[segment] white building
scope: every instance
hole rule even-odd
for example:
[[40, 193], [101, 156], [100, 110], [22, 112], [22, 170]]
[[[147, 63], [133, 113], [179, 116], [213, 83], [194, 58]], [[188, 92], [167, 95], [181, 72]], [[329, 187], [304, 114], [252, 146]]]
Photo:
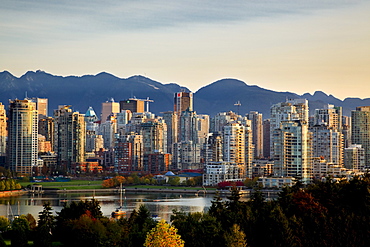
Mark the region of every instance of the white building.
[[205, 172], [203, 175], [203, 185], [206, 186], [215, 186], [219, 183], [225, 181], [235, 182], [238, 181], [243, 181], [244, 179], [244, 165], [240, 165], [235, 163], [225, 162], [211, 162], [211, 163], [205, 165]]

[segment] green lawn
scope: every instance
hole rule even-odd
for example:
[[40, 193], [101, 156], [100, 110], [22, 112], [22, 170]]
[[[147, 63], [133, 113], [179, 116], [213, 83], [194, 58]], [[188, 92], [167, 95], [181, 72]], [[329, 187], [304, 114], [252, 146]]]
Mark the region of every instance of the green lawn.
[[[101, 183], [102, 185], [102, 181], [96, 181], [76, 180], [71, 180], [73, 181], [65, 182], [40, 182], [36, 183], [41, 185], [46, 189], [64, 189], [69, 190], [88, 189], [100, 189], [102, 188]], [[26, 187], [29, 185], [35, 184], [35, 183], [29, 182], [19, 182], [21, 186]]]
[[[59, 189], [73, 190], [96, 189], [102, 189], [102, 181], [96, 181], [76, 180], [71, 180], [73, 181], [65, 182], [40, 182], [36, 184], [38, 184], [42, 185], [44, 189]], [[203, 190], [203, 188], [201, 187], [193, 187], [175, 186], [165, 185], [167, 186], [161, 185], [124, 185], [124, 186], [132, 188], [149, 189], [165, 189], [194, 190], [198, 191], [199, 190]], [[22, 185], [20, 186], [26, 187], [29, 185], [35, 184], [35, 183], [27, 182], [18, 182]], [[206, 188], [206, 190], [215, 190], [215, 188]]]

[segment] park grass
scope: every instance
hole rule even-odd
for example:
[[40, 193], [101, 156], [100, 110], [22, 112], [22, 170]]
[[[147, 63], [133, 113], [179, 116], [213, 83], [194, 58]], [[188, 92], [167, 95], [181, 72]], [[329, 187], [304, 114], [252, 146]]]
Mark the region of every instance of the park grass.
[[[26, 187], [33, 184], [39, 184], [43, 186], [43, 189], [51, 189], [70, 190], [101, 189], [103, 189], [102, 185], [102, 181], [75, 180], [73, 180], [66, 182], [36, 182], [38, 183], [30, 182], [19, 182], [22, 187]], [[163, 190], [167, 189], [186, 190], [192, 190], [196, 191], [201, 190], [205, 190], [201, 187], [174, 186], [168, 185], [123, 185], [128, 188], [149, 189], [159, 189]], [[215, 190], [215, 188], [206, 188], [206, 190]]]
[[33, 184], [38, 184], [42, 185], [44, 189], [64, 189], [69, 190], [90, 189], [102, 189], [102, 181], [97, 181], [77, 180], [70, 180], [72, 181], [64, 182], [19, 182], [22, 187], [26, 187]]

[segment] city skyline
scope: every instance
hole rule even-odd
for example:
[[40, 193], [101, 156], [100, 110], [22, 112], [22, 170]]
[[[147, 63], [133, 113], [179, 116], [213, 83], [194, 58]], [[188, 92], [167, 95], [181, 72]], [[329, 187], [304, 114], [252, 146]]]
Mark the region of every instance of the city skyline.
[[187, 87], [194, 92], [204, 86], [223, 78], [235, 78], [244, 81], [248, 84], [279, 91], [292, 91], [299, 94], [323, 91], [338, 98], [353, 97], [368, 98], [370, 72], [366, 69], [370, 63], [369, 49], [367, 45], [370, 35], [368, 30], [370, 3], [365, 1], [278, 1], [236, 1], [231, 4], [217, 1], [167, 3], [163, 1], [122, 2], [118, 1], [88, 3], [81, 0], [76, 2], [62, 1], [55, 3], [44, 1], [5, 1], [0, 9], [0, 52], [2, 56], [0, 63], [1, 70], [6, 70], [18, 77], [27, 71], [40, 69], [50, 73], [65, 76], [72, 75], [97, 74], [103, 70], [124, 79], [133, 75], [142, 75], [164, 83], [174, 82]]

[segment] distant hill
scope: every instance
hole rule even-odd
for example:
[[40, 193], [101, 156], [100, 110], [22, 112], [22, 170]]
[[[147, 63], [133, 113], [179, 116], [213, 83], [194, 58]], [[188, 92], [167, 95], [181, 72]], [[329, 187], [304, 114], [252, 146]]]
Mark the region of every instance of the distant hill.
[[[157, 113], [173, 110], [173, 94], [183, 90], [189, 92], [187, 88], [174, 83], [164, 84], [142, 76], [133, 76], [125, 79], [103, 72], [96, 75], [72, 76], [65, 77], [52, 75], [39, 70], [35, 72], [30, 71], [18, 78], [6, 71], [0, 72], [0, 100], [4, 105], [8, 105], [8, 99], [22, 99], [26, 96], [31, 97], [45, 97], [49, 99], [49, 116], [53, 110], [64, 104], [71, 105], [74, 110], [85, 113], [89, 106], [93, 107], [98, 115], [101, 110], [101, 103], [113, 98], [117, 101], [124, 100], [134, 96], [139, 99], [144, 99], [148, 97], [155, 101], [150, 106], [150, 111]], [[218, 112], [231, 110], [243, 114], [253, 110], [264, 114], [264, 118], [268, 118], [271, 105], [292, 98], [305, 98], [309, 100], [310, 110], [320, 108], [329, 103], [343, 107], [345, 115], [350, 115], [350, 111], [361, 105], [370, 105], [370, 99], [348, 98], [343, 101], [325, 93], [318, 91], [313, 94], [298, 95], [291, 92], [278, 92], [261, 88], [257, 86], [248, 85], [242, 81], [234, 79], [223, 79], [212, 83], [198, 90], [194, 95], [194, 109], [199, 113], [214, 115]], [[242, 105], [238, 108], [234, 105], [238, 100]]]

